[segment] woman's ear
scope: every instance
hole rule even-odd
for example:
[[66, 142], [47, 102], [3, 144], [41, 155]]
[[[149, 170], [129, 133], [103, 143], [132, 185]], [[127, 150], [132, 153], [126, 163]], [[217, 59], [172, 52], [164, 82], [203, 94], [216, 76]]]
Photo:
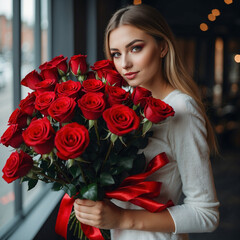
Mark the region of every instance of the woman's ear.
[[164, 58], [168, 52], [168, 45], [166, 41], [164, 40], [160, 42], [160, 58]]

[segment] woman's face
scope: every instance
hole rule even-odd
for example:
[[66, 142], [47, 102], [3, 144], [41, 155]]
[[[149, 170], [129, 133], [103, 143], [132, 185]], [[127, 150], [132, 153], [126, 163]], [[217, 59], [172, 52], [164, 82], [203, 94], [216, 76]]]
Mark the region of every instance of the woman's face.
[[141, 30], [131, 25], [123, 25], [111, 31], [109, 38], [109, 46], [112, 58], [113, 61], [117, 70], [123, 77], [127, 81], [129, 85], [134, 87], [139, 86], [145, 87], [150, 90], [154, 86], [156, 86], [156, 83], [160, 81], [162, 75], [161, 70], [161, 63], [162, 59], [161, 56], [162, 48], [161, 44], [156, 41], [153, 37]]

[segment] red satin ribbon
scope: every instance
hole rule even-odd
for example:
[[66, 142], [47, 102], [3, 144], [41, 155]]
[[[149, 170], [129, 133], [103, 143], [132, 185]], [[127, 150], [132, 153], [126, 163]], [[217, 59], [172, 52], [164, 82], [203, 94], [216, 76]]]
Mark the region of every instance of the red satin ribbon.
[[[166, 204], [159, 203], [151, 199], [156, 197], [160, 194], [161, 184], [160, 182], [150, 181], [144, 181], [147, 177], [165, 165], [169, 162], [167, 157], [164, 152], [159, 154], [150, 161], [145, 172], [143, 173], [127, 177], [122, 183], [119, 188], [113, 191], [109, 192], [105, 194], [107, 198], [112, 198], [117, 199], [123, 201], [128, 201], [147, 210], [151, 212], [159, 212], [173, 205], [173, 203], [170, 199]], [[66, 194], [65, 194], [60, 205], [60, 207], [55, 228], [56, 233], [62, 236], [67, 240], [67, 227], [73, 204], [75, 199], [71, 198]], [[81, 223], [81, 227], [85, 235], [91, 240], [104, 240], [103, 236], [98, 228], [92, 227]]]

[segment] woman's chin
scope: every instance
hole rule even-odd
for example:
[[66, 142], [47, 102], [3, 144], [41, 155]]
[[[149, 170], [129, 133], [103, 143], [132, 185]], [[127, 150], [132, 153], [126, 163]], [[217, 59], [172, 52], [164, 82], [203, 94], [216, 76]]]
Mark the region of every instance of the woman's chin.
[[129, 86], [134, 87], [135, 87], [139, 86], [139, 82], [135, 81], [130, 81], [128, 80], [127, 82]]

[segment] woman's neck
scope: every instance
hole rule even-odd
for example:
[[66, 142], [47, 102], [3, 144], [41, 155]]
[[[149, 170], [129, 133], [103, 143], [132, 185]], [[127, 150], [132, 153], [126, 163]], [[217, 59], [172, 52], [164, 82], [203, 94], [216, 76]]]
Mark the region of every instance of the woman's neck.
[[157, 81], [152, 82], [152, 84], [147, 86], [141, 86], [147, 89], [152, 92], [152, 96], [155, 98], [163, 100], [169, 93], [171, 93], [174, 89], [167, 81], [162, 79], [163, 80]]

